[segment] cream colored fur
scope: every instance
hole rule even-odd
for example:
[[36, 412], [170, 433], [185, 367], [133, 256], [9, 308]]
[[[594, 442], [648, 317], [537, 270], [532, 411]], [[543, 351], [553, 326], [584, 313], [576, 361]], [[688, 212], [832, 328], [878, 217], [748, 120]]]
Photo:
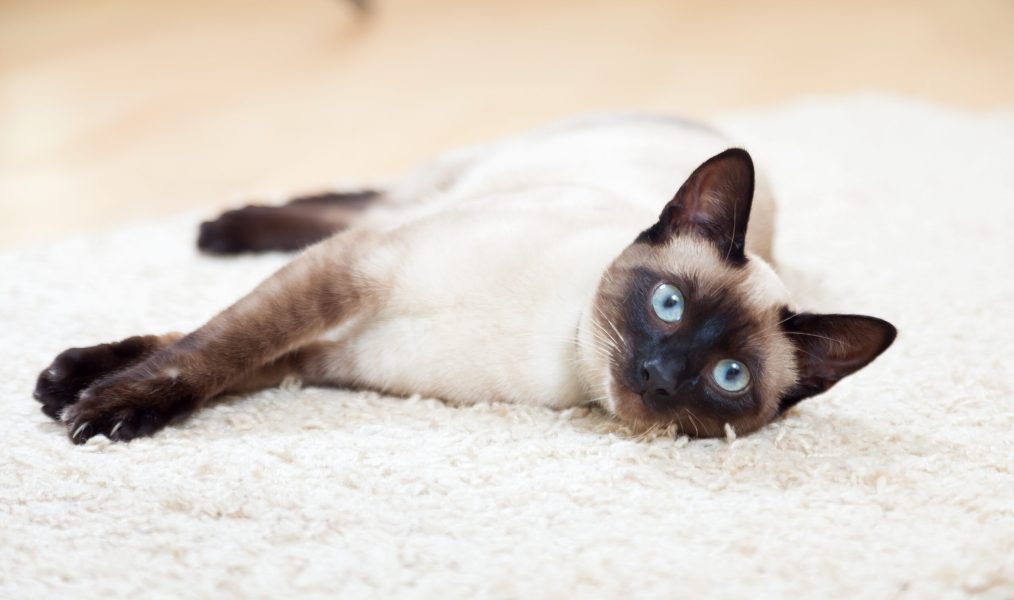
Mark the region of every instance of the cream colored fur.
[[638, 439], [599, 411], [482, 403], [462, 409], [427, 399], [399, 400], [370, 393], [288, 387], [220, 403], [153, 437], [115, 445], [100, 436], [79, 447], [68, 444], [63, 427], [42, 415], [30, 396], [37, 374], [62, 349], [146, 332], [192, 330], [290, 259], [279, 255], [222, 260], [200, 257], [192, 248], [195, 227], [205, 213], [0, 253], [0, 438], [0, 598], [743, 598], [1008, 599], [1014, 597], [1014, 324], [1011, 232], [1014, 228], [1014, 111], [971, 113], [877, 95], [812, 101], [721, 117], [718, 124], [754, 152], [773, 182], [780, 204], [777, 252], [782, 274], [800, 304], [825, 311], [850, 310], [886, 317], [902, 331], [895, 345], [873, 365], [750, 436], [732, 440]]
[[[589, 311], [604, 269], [645, 229], [651, 226], [688, 175], [706, 159], [731, 146], [731, 142], [709, 128], [675, 119], [633, 114], [584, 117], [503, 141], [455, 153], [423, 167], [394, 188], [396, 208], [381, 208], [356, 229], [382, 232], [368, 238], [356, 237], [358, 261], [351, 266], [360, 280], [373, 291], [355, 319], [357, 327], [340, 326], [344, 333], [331, 362], [334, 381], [405, 395], [419, 393], [467, 405], [484, 399], [564, 408], [597, 399], [612, 409], [616, 402], [602, 392], [603, 364], [593, 347], [591, 323], [580, 316]], [[766, 297], [766, 309], [788, 300], [770, 269], [758, 258], [748, 266], [755, 291], [775, 289], [780, 293]], [[758, 227], [750, 233], [754, 247], [770, 248], [772, 200], [762, 186], [755, 211]], [[699, 269], [721, 270], [717, 256]], [[672, 269], [697, 268], [680, 264]]]

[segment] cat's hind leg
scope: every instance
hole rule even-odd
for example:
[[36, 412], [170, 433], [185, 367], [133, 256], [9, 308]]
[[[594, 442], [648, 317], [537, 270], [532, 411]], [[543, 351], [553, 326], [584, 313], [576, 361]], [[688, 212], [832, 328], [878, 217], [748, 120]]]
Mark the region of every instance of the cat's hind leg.
[[350, 226], [364, 211], [383, 197], [381, 192], [370, 190], [350, 192], [333, 192], [295, 198], [280, 206], [250, 205], [225, 212], [215, 219], [201, 223], [197, 243], [199, 249], [210, 254], [229, 255], [250, 252], [285, 251], [296, 251], [322, 240]]
[[250, 252], [287, 251], [299, 250], [352, 226], [374, 206], [383, 206], [389, 209], [398, 210], [452, 190], [464, 176], [484, 157], [494, 153], [503, 143], [494, 142], [448, 152], [393, 180], [382, 190], [338, 191], [294, 198], [285, 204], [276, 206], [252, 205], [225, 212], [215, 219], [201, 223], [197, 244], [199, 249], [209, 254], [230, 255]]

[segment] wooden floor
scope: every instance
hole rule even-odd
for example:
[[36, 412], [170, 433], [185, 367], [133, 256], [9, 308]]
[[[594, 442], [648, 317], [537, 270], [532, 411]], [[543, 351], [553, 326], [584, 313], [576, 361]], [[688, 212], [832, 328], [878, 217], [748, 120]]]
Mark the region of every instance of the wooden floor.
[[374, 0], [372, 13], [358, 17], [350, 2], [329, 0], [0, 0], [0, 246], [38, 240], [203, 206], [211, 210], [251, 193], [311, 190], [338, 180], [354, 181], [398, 170], [445, 148], [534, 124], [564, 114], [606, 107], [640, 107], [702, 115], [731, 108], [775, 103], [804, 95], [878, 89], [925, 97], [961, 107], [1014, 106], [1014, 2], [1007, 0], [853, 0], [840, 2], [723, 0], [514, 0], [496, 3], [464, 0]]

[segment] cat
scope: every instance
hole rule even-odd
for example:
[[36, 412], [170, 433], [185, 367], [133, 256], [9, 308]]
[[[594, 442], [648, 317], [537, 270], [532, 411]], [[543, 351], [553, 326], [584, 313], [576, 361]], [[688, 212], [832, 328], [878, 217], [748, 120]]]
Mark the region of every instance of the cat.
[[891, 345], [898, 332], [889, 322], [869, 316], [808, 313], [796, 308], [771, 264], [775, 202], [767, 185], [756, 177], [752, 157], [709, 126], [666, 116], [627, 114], [578, 118], [528, 133], [447, 154], [380, 189], [329, 193], [295, 199], [283, 206], [247, 206], [202, 224], [197, 245], [210, 254], [306, 249], [261, 285], [192, 333], [136, 336], [118, 342], [65, 350], [40, 374], [34, 394], [46, 415], [63, 423], [72, 442], [80, 444], [99, 434], [119, 442], [149, 435], [225, 394], [246, 394], [296, 377], [307, 385], [368, 389], [401, 396], [416, 394], [461, 404], [492, 401], [562, 408], [593, 402], [632, 427], [674, 426], [687, 435], [703, 437], [754, 431], [871, 362]]

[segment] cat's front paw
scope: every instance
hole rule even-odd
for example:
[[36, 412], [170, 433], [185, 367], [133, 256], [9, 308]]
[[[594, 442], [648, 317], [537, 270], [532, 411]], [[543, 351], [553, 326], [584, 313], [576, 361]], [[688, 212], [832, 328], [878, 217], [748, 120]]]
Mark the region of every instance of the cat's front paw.
[[156, 372], [145, 365], [140, 366], [98, 381], [80, 393], [78, 401], [64, 409], [61, 418], [73, 443], [82, 444], [92, 437], [101, 434], [114, 441], [129, 441], [135, 438], [151, 435], [169, 423], [187, 416], [197, 408], [204, 397], [173, 368], [165, 368]]
[[66, 407], [77, 402], [81, 392], [100, 378], [125, 369], [141, 360], [158, 346], [158, 336], [134, 336], [118, 342], [80, 348], [71, 348], [61, 353], [38, 376], [33, 397], [42, 404], [42, 412], [58, 421]]

